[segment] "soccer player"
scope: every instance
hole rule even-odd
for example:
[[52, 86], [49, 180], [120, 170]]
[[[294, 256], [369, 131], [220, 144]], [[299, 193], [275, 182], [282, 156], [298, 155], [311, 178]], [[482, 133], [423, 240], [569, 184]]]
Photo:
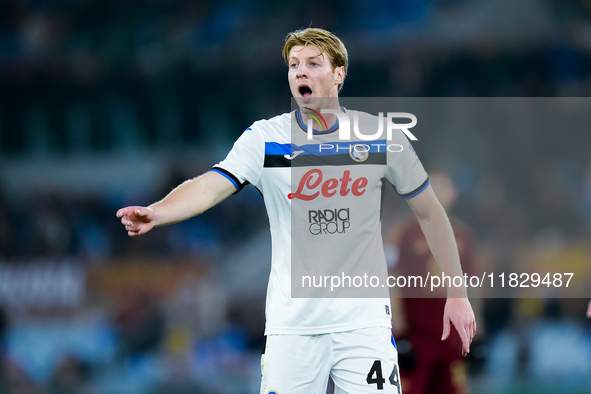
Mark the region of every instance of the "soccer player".
[[[467, 373], [465, 364], [458, 351], [461, 346], [461, 338], [453, 331], [448, 338], [441, 338], [440, 328], [445, 302], [445, 290], [431, 293], [429, 289], [412, 288], [393, 289], [393, 307], [394, 333], [397, 338], [404, 338], [411, 347], [405, 355], [405, 362], [400, 363], [403, 387], [405, 394], [427, 394], [435, 392], [439, 394], [462, 394], [467, 392]], [[385, 243], [397, 247], [397, 261], [390, 261], [392, 275], [405, 277], [418, 276], [426, 277], [428, 271], [432, 275], [441, 275], [429, 249], [428, 244], [419, 224], [413, 216], [392, 227], [386, 236]], [[466, 224], [455, 218], [450, 218], [463, 268], [470, 275], [474, 275], [476, 259], [471, 231]], [[430, 173], [431, 184], [440, 202], [447, 212], [451, 210], [457, 198], [457, 190], [452, 180], [445, 173]]]
[[[310, 28], [288, 33], [282, 55], [288, 65], [288, 80], [291, 92], [300, 109], [256, 122], [241, 135], [225, 159], [201, 176], [185, 181], [163, 199], [147, 207], [132, 206], [120, 209], [117, 213], [130, 236], [139, 236], [158, 226], [178, 222], [202, 213], [249, 184], [254, 185], [264, 197], [272, 238], [272, 262], [266, 301], [266, 344], [261, 363], [262, 373], [261, 394], [280, 393], [325, 394], [329, 376], [334, 380], [336, 393], [400, 393], [397, 353], [391, 334], [389, 298], [297, 298], [291, 296], [292, 254], [306, 256], [307, 247], [292, 243], [293, 219], [299, 219], [299, 215], [292, 215], [292, 206], [305, 207], [311, 212], [342, 209], [341, 204], [367, 199], [346, 211], [350, 217], [361, 218], [343, 234], [333, 234], [335, 238], [325, 238], [325, 245], [336, 252], [348, 254], [342, 263], [386, 267], [381, 240], [379, 208], [382, 179], [387, 179], [406, 200], [420, 222], [441, 269], [453, 275], [462, 275], [456, 244], [447, 216], [431, 190], [427, 175], [403, 133], [395, 133], [393, 140], [405, 149], [396, 153], [367, 153], [326, 156], [327, 160], [348, 160], [356, 164], [349, 170], [342, 166], [322, 166], [312, 160], [311, 165], [298, 167], [309, 172], [292, 181], [292, 169], [298, 160], [310, 160], [310, 152], [293, 149], [292, 136], [305, 136], [311, 113], [325, 109], [348, 112], [339, 105], [339, 92], [347, 73], [348, 57], [344, 44], [333, 34], [322, 29]], [[474, 316], [464, 288], [449, 288], [444, 313], [443, 330], [446, 337], [452, 324], [462, 338], [462, 352], [466, 354], [476, 330]], [[339, 127], [337, 114], [325, 114], [326, 129], [317, 135], [328, 138]], [[378, 159], [371, 172], [362, 172], [368, 157]], [[340, 171], [339, 179], [327, 176]], [[324, 184], [319, 185], [323, 173]]]

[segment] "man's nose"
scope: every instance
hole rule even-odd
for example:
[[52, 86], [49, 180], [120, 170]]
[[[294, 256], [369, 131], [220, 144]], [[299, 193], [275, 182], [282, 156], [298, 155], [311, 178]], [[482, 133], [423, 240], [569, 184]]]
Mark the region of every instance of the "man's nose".
[[303, 77], [307, 77], [307, 70], [305, 66], [306, 65], [299, 65], [297, 71], [296, 76], [299, 78]]

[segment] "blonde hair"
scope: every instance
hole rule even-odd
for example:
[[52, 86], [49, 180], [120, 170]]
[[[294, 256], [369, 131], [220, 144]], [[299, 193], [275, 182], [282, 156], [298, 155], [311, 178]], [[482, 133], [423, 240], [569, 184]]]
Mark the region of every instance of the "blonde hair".
[[[307, 28], [291, 32], [286, 36], [285, 43], [282, 54], [286, 63], [289, 63], [289, 55], [292, 48], [298, 46], [314, 45], [322, 52], [328, 55], [333, 71], [337, 67], [344, 67], [344, 72], [346, 77], [348, 66], [348, 54], [344, 45], [340, 39], [333, 34], [323, 29], [317, 28]], [[340, 91], [342, 87], [342, 82], [338, 87]]]

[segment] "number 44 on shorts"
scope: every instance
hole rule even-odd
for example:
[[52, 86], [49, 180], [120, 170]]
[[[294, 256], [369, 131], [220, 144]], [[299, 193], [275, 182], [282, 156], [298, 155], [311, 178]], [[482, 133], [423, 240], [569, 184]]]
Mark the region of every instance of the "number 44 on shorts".
[[[366, 380], [368, 384], [376, 384], [378, 390], [383, 390], [384, 388], [385, 379], [383, 378], [381, 360], [375, 360], [372, 366], [367, 375]], [[389, 383], [397, 387], [397, 391], [399, 394], [401, 393], [399, 373], [397, 364], [395, 364], [393, 369], [389, 377]]]

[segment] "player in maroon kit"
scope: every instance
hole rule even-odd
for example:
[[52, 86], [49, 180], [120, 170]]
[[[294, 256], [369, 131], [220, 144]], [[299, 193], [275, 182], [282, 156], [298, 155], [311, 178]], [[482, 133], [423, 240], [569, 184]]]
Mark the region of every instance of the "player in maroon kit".
[[[393, 325], [394, 335], [399, 341], [401, 380], [404, 394], [457, 394], [466, 393], [466, 368], [463, 359], [458, 351], [461, 347], [461, 341], [455, 330], [446, 329], [441, 337], [441, 325], [445, 300], [445, 289], [431, 293], [429, 287], [423, 290], [417, 287], [393, 289]], [[393, 227], [386, 236], [385, 242], [396, 247], [398, 251], [398, 260], [389, 262], [391, 275], [408, 277], [413, 276], [440, 275], [441, 273], [430, 251], [426, 240], [416, 219], [413, 217]], [[471, 275], [474, 271], [475, 260], [471, 232], [465, 224], [450, 216], [458, 248], [461, 263], [465, 273]], [[433, 189], [444, 208], [448, 211], [453, 205], [457, 196], [456, 189], [449, 177], [445, 175], [432, 173], [430, 177]], [[412, 348], [408, 355], [404, 355], [403, 337]]]

